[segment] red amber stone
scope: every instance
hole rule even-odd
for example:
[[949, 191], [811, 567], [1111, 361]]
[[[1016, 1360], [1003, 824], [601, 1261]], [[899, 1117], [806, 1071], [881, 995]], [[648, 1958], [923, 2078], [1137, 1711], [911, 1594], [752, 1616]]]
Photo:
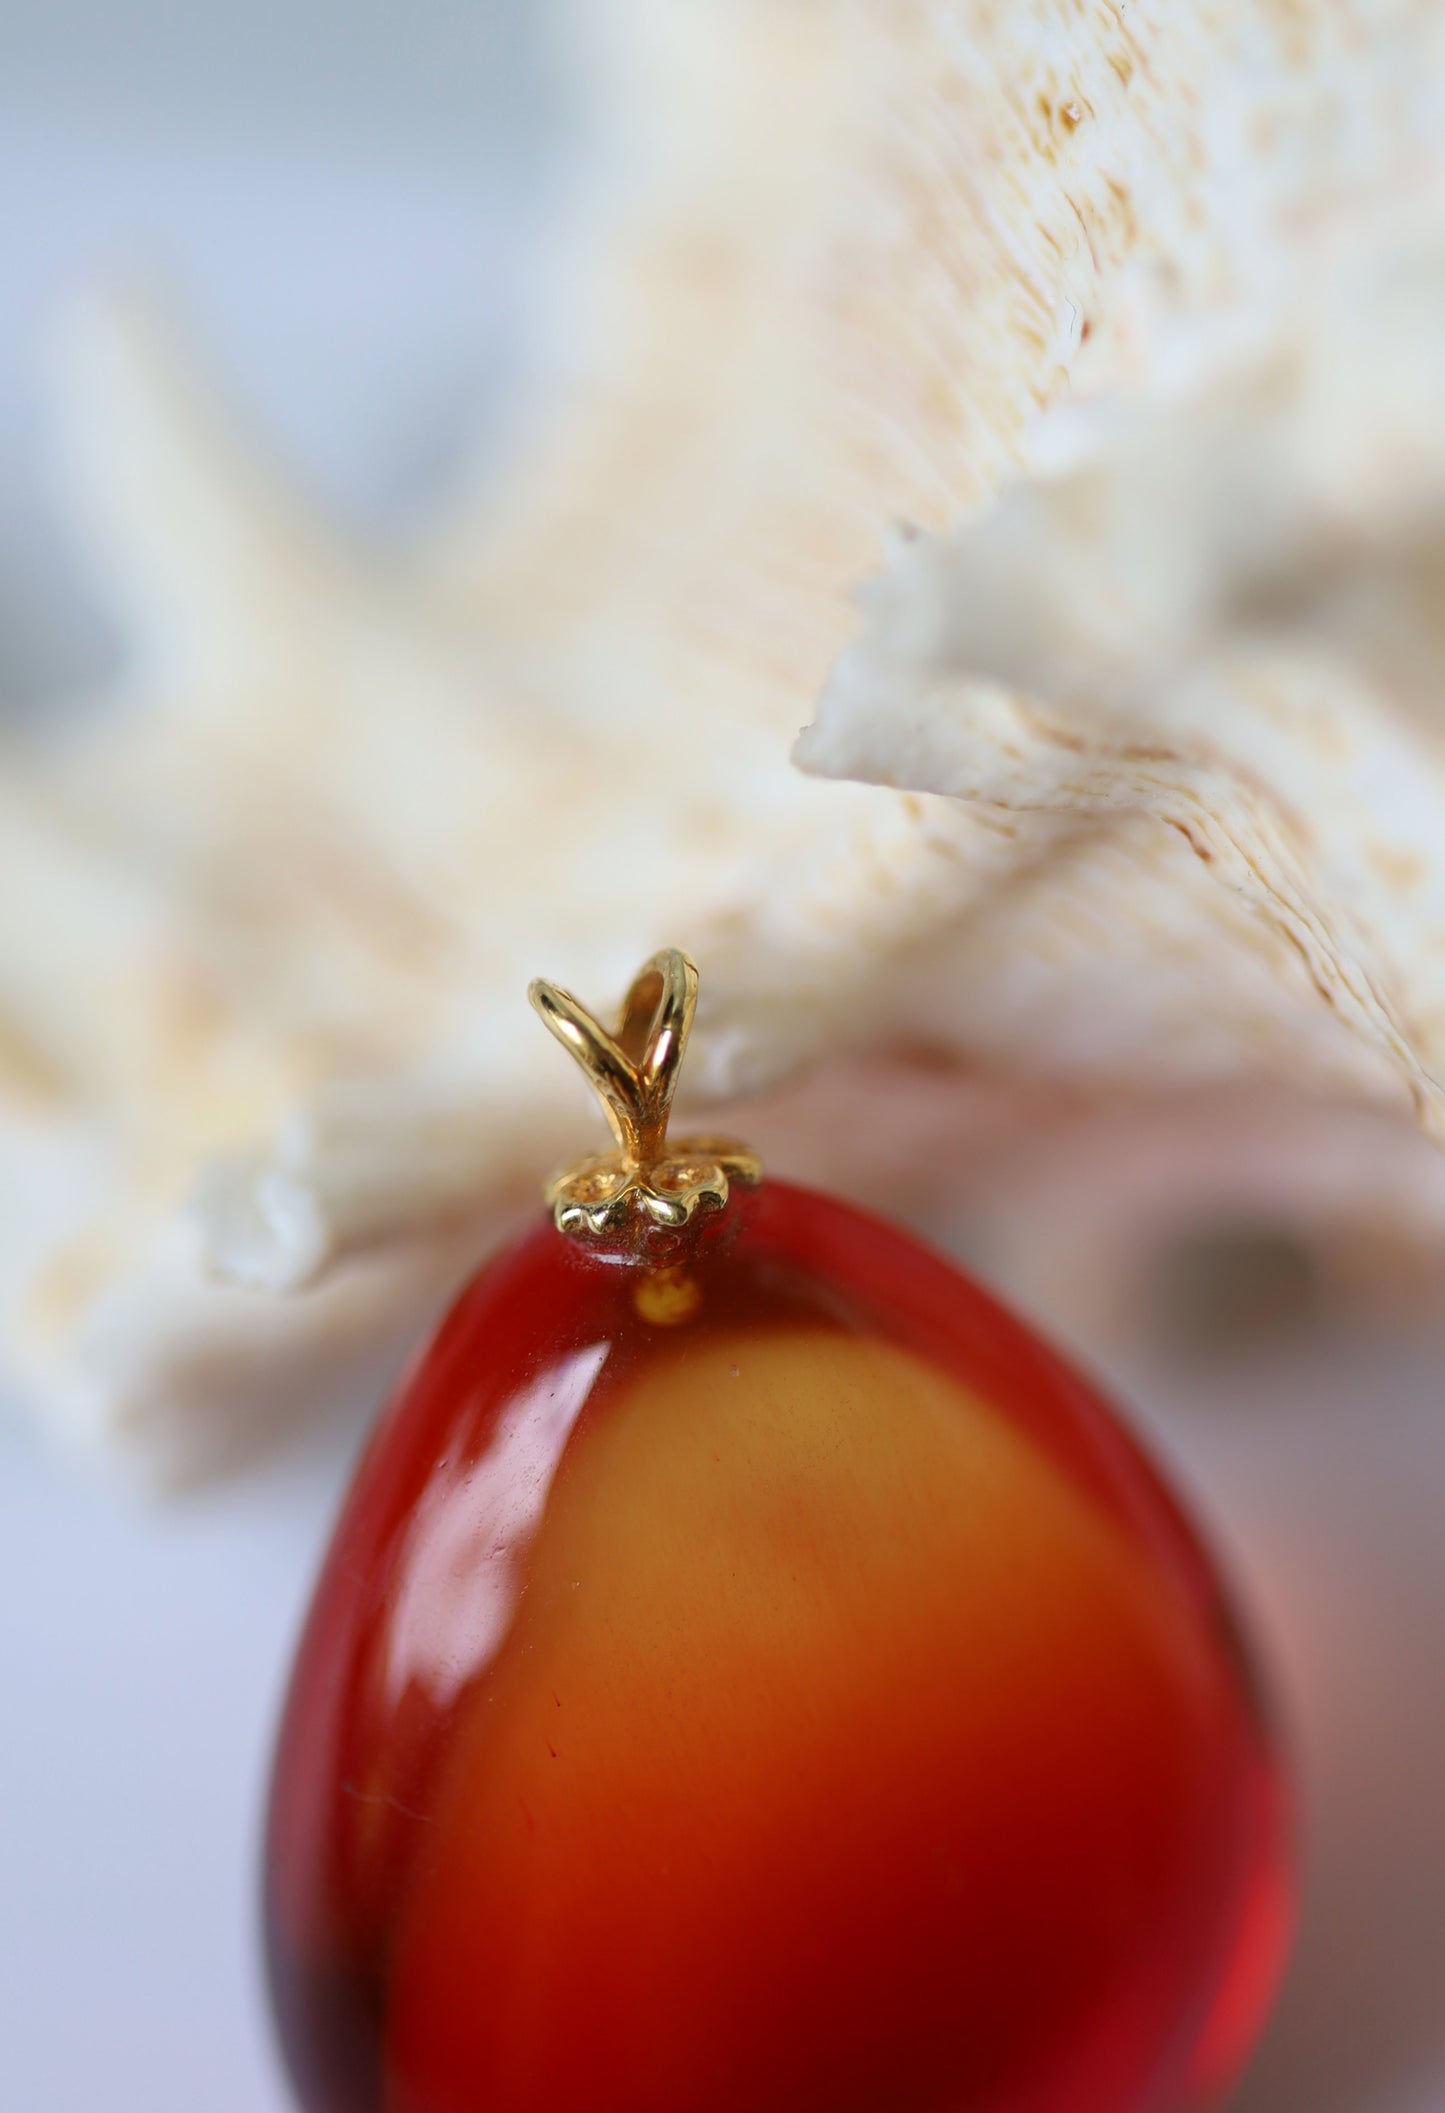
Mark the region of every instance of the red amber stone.
[[1107, 1410], [1039, 1341], [941, 1258], [853, 1208], [773, 1182], [736, 1197], [678, 1270], [660, 1276], [588, 1254], [546, 1225], [493, 1262], [464, 1293], [371, 1443], [335, 1535], [298, 1660], [280, 1742], [269, 1827], [267, 1908], [271, 1986], [291, 2075], [307, 2113], [1147, 2113], [1203, 2103], [1232, 2078], [1272, 1994], [1288, 1918], [1277, 1777], [1236, 1633], [1214, 1572], [1171, 1497]]

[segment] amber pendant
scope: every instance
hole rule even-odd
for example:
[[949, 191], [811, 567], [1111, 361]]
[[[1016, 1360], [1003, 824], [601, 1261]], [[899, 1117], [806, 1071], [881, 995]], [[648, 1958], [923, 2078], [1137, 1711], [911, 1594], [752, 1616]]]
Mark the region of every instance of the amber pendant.
[[732, 1144], [666, 1144], [666, 1112], [696, 993], [692, 964], [669, 953], [640, 976], [615, 1039], [550, 985], [533, 999], [599, 1085], [619, 1148], [553, 1184], [553, 1217], [483, 1270], [461, 1297], [372, 1440], [337, 1528], [295, 1669], [276, 1765], [266, 1869], [270, 1979], [286, 2057], [306, 2113], [1161, 2113], [1205, 2103], [1233, 2077], [1273, 1993], [1288, 1916], [1277, 1773], [1231, 1616], [1208, 1558], [1168, 1492], [1109, 1411], [1039, 1340], [951, 1266], [903, 1233], [839, 1202], [770, 1181]]

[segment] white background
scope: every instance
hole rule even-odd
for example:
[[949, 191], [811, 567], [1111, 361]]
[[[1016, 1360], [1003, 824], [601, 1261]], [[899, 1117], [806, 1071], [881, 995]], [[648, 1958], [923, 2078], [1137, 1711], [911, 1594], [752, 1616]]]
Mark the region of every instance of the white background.
[[[535, 230], [559, 149], [559, 94], [541, 55], [538, 0], [164, 4], [159, 0], [0, 0], [0, 700], [28, 709], [102, 674], [113, 652], [101, 596], [77, 560], [54, 498], [49, 380], [67, 308], [101, 277], [140, 273], [175, 290], [266, 436], [326, 502], [372, 532], [404, 524], [436, 497], [515, 366]], [[20, 1417], [0, 1418], [0, 2106], [8, 2113], [282, 2113], [257, 1976], [254, 1854], [267, 1748], [290, 1643], [366, 1404], [347, 1430], [301, 1434], [289, 1455], [218, 1491], [158, 1510], [97, 1487], [45, 1454]], [[1309, 1850], [1305, 1923], [1293, 1979], [1239, 2113], [1445, 2113], [1445, 1346], [1323, 1343], [1241, 1369], [1131, 1376], [1161, 1440], [1228, 1547], [1272, 1659], [1300, 1750]]]

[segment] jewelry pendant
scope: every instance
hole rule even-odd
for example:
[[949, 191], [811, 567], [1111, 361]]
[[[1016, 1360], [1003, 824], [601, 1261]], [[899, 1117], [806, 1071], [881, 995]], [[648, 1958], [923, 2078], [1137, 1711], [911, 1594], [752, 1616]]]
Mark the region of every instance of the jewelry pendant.
[[553, 1183], [551, 1218], [490, 1263], [462, 1294], [371, 1442], [340, 1520], [301, 1645], [280, 1740], [268, 1830], [267, 1919], [272, 1994], [292, 2078], [306, 2113], [1158, 2113], [1202, 2103], [1233, 2077], [1273, 1992], [1288, 1915], [1277, 1772], [1220, 1582], [1169, 1493], [1105, 1407], [1029, 1330], [912, 1237], [843, 1203], [768, 1180], [742, 1147], [709, 1139], [667, 1145], [666, 1117], [695, 1001], [696, 970], [673, 951], [646, 965], [611, 1036], [563, 991], [534, 984], [532, 1001], [601, 1094], [618, 1146]]

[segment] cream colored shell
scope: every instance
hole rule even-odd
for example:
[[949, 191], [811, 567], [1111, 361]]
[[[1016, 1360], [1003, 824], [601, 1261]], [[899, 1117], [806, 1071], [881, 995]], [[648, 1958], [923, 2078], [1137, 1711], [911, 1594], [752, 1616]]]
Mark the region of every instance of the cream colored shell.
[[[1332, 1223], [1367, 1208], [1416, 1251], [1442, 1238], [1445, 1112], [1445, 768], [1437, 691], [1445, 544], [1445, 5], [1342, 0], [1168, 8], [1012, 0], [609, 0], [577, 9], [574, 36], [609, 135], [555, 272], [558, 401], [519, 464], [405, 551], [365, 552], [312, 515], [236, 433], [152, 315], [100, 306], [75, 342], [67, 430], [78, 523], [129, 624], [124, 693], [53, 738], [0, 754], [0, 1295], [36, 1406], [82, 1441], [179, 1477], [376, 1372], [545, 1171], [590, 1135], [580, 1093], [526, 1009], [527, 978], [545, 972], [601, 1007], [659, 943], [683, 943], [703, 964], [694, 1100], [750, 1100], [775, 1163], [989, 1219], [1013, 1280], [1081, 1327], [1110, 1300], [1144, 1214], [1108, 1206], [1094, 1252], [1119, 1268], [1094, 1298], [1007, 1229], [1010, 1186], [1058, 1228], [1034, 1146], [1049, 1112], [1062, 1191], [1076, 1203], [1103, 1193], [1083, 1138], [1108, 1139], [1117, 1195], [1139, 1200], [1128, 1139], [1152, 1138], [1179, 1217], [1235, 1199]], [[858, 1173], [861, 1114], [831, 1129], [788, 1082], [830, 1063], [812, 1106], [922, 1052], [948, 1091], [928, 1136], [890, 1117], [888, 1165]], [[1207, 1125], [1209, 1159], [1158, 1145], [1167, 1123]]]

